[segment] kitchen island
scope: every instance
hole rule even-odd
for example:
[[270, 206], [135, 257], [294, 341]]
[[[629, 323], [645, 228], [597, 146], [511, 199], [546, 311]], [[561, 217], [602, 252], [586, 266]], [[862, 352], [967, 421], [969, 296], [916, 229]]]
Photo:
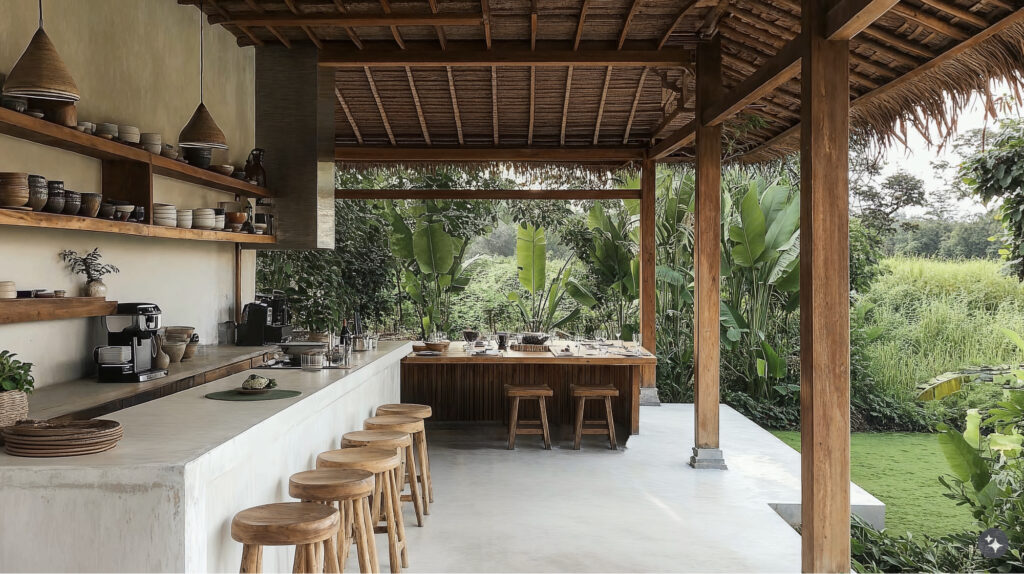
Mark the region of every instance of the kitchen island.
[[[9, 534], [0, 538], [0, 571], [186, 571], [236, 571], [240, 562], [241, 546], [230, 539], [230, 521], [235, 512], [259, 504], [289, 500], [287, 489], [289, 474], [314, 467], [317, 453], [339, 447], [342, 433], [360, 428], [378, 405], [399, 401], [399, 361], [412, 350], [408, 342], [381, 342], [378, 350], [353, 354], [352, 368], [312, 372], [297, 370], [250, 370], [104, 416], [122, 423], [125, 436], [114, 450], [88, 456], [32, 459], [0, 454], [0, 529]], [[279, 388], [301, 391], [301, 396], [279, 400], [240, 402], [208, 400], [205, 394], [237, 388], [251, 372], [277, 379]], [[264, 557], [265, 571], [288, 571], [291, 566], [290, 549], [267, 548]]]
[[[433, 408], [432, 422], [449, 421], [508, 421], [508, 401], [504, 394], [504, 384], [548, 384], [555, 393], [548, 401], [548, 417], [553, 425], [572, 423], [575, 405], [570, 394], [570, 384], [613, 384], [619, 389], [619, 397], [613, 400], [613, 411], [617, 425], [624, 425], [629, 435], [639, 433], [639, 399], [642, 370], [656, 365], [658, 358], [643, 349], [638, 356], [633, 345], [617, 343], [571, 356], [557, 355], [549, 351], [539, 352], [503, 351], [500, 355], [480, 356], [467, 351], [465, 343], [453, 342], [445, 352], [437, 356], [409, 355], [402, 360], [402, 402], [428, 404]], [[603, 406], [588, 400], [586, 420], [603, 418]], [[520, 406], [522, 419], [538, 419], [534, 400]], [[566, 342], [552, 343], [555, 348], [565, 347]]]

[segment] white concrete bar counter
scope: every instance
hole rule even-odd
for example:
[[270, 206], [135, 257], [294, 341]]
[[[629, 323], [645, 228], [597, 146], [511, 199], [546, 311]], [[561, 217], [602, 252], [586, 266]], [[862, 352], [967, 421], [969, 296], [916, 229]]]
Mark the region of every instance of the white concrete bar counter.
[[[213, 572], [238, 571], [242, 546], [230, 539], [230, 521], [235, 512], [250, 506], [288, 500], [288, 476], [313, 467], [317, 453], [339, 447], [342, 434], [359, 428], [377, 405], [400, 401], [400, 360], [412, 350], [409, 342], [381, 342], [377, 351], [354, 353], [352, 369], [311, 372], [296, 370], [252, 370], [104, 416], [122, 422], [125, 436], [114, 450], [94, 455], [56, 458], [22, 458], [0, 453], [0, 544], [0, 571]], [[277, 379], [279, 388], [303, 392], [295, 398], [265, 401], [228, 402], [203, 398], [207, 393], [235, 388], [252, 372]], [[264, 571], [291, 571], [290, 550], [265, 548]]]

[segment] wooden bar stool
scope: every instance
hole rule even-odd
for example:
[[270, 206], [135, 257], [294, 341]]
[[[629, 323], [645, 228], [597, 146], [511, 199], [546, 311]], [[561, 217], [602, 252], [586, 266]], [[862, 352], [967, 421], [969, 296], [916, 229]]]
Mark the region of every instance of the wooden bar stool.
[[[583, 434], [608, 435], [611, 450], [617, 450], [617, 444], [612, 409], [612, 397], [619, 397], [619, 390], [613, 385], [585, 385], [571, 384], [571, 395], [577, 401], [573, 449], [579, 450]], [[587, 399], [603, 399], [605, 406], [606, 420], [584, 421], [584, 412]]]
[[[395, 448], [360, 447], [327, 451], [317, 456], [316, 469], [350, 469], [372, 473], [376, 483], [383, 485], [373, 502], [374, 510], [369, 513], [375, 525], [381, 520], [377, 512], [383, 510], [385, 522], [384, 530], [388, 535], [391, 572], [400, 572], [399, 559], [402, 567], [408, 567], [408, 561], [404, 520], [401, 511], [397, 481], [402, 459]], [[343, 527], [339, 536], [342, 540], [339, 553], [342, 566], [346, 560], [351, 544], [346, 537], [347, 532]]]
[[416, 438], [423, 436], [425, 427], [423, 418], [404, 415], [381, 415], [368, 418], [364, 421], [364, 430], [389, 430], [409, 433], [413, 441], [412, 450], [415, 456], [413, 458], [416, 462], [409, 480], [419, 481], [424, 514], [429, 516], [429, 500], [426, 476], [426, 445], [424, 440]]
[[[379, 572], [379, 568], [368, 501], [374, 489], [374, 474], [368, 471], [352, 469], [323, 469], [300, 472], [292, 475], [289, 480], [289, 495], [305, 502], [317, 502], [333, 506], [337, 502], [340, 515], [340, 524], [336, 539], [332, 539], [328, 546], [333, 546], [333, 550], [325, 552], [326, 568], [333, 572], [341, 572], [344, 562], [339, 555], [339, 548], [347, 555], [347, 550], [351, 545], [349, 533], [353, 531], [358, 554], [361, 572]], [[321, 563], [319, 552], [317, 563]]]
[[[262, 546], [295, 546], [294, 572], [323, 572], [334, 573], [339, 572], [335, 539], [339, 529], [340, 517], [338, 510], [323, 504], [298, 502], [294, 503], [275, 503], [249, 508], [236, 514], [231, 522], [231, 537], [243, 545], [240, 573], [262, 572]], [[317, 554], [326, 559], [322, 563]], [[322, 547], [321, 553], [317, 552], [317, 547]]]
[[[432, 504], [434, 500], [426, 435], [425, 431], [413, 435], [415, 448], [422, 453], [422, 464], [420, 480], [426, 500]], [[404, 403], [382, 405], [377, 408], [375, 414], [379, 416], [388, 415], [402, 415], [415, 417], [426, 420], [432, 416], [432, 408], [428, 405]]]
[[[551, 446], [546, 407], [546, 398], [554, 395], [552, 389], [546, 385], [518, 385], [506, 384], [504, 387], [506, 396], [512, 400], [509, 428], [508, 449], [512, 451], [515, 447], [516, 436], [521, 434], [526, 435], [542, 435], [545, 449], [550, 450]], [[540, 420], [518, 420], [519, 405], [521, 399], [534, 399], [538, 400]], [[529, 426], [523, 427], [524, 424]]]
[[[342, 438], [342, 448], [370, 446], [395, 449], [402, 455], [405, 467], [403, 472], [399, 471], [399, 490], [404, 489], [405, 480], [408, 479], [410, 486], [410, 495], [408, 499], [413, 503], [418, 526], [423, 527], [423, 516], [422, 505], [418, 486], [415, 475], [415, 468], [412, 451], [412, 440], [411, 435], [405, 432], [384, 430], [364, 430], [345, 433]], [[378, 485], [375, 489], [375, 493], [379, 493], [382, 485]]]

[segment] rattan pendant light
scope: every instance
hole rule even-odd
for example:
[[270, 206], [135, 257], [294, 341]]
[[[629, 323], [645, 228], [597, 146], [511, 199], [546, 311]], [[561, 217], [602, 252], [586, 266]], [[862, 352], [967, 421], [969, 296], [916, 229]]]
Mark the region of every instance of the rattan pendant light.
[[200, 9], [200, 103], [189, 121], [179, 134], [178, 145], [182, 147], [227, 149], [227, 143], [224, 134], [215, 121], [204, 104], [204, 63], [203, 8], [201, 1]]
[[60, 57], [54, 45], [43, 28], [42, 0], [39, 0], [39, 27], [25, 50], [8, 76], [3, 88], [3, 94], [9, 96], [77, 102], [80, 98], [79, 91], [69, 71]]

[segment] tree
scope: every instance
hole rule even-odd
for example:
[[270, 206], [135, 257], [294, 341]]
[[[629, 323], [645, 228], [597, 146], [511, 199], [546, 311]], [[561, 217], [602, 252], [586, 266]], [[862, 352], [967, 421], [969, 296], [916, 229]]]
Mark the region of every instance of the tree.
[[851, 208], [866, 230], [879, 238], [892, 233], [897, 225], [896, 216], [905, 207], [924, 205], [926, 196], [922, 180], [902, 170], [879, 181], [882, 171], [882, 156], [867, 140], [854, 136], [850, 142], [849, 166]]

